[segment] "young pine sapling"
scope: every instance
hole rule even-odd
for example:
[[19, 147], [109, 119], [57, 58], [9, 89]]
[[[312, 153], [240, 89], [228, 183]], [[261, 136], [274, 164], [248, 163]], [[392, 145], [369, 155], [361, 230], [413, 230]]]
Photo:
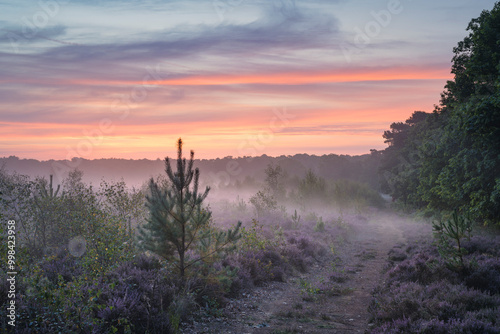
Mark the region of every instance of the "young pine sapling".
[[[179, 272], [180, 277], [184, 278], [188, 268], [201, 261], [207, 261], [224, 251], [234, 247], [237, 240], [241, 237], [239, 231], [242, 222], [237, 223], [235, 230], [219, 231], [210, 226], [211, 211], [201, 206], [211, 188], [207, 187], [201, 195], [198, 191], [199, 168], [193, 170], [194, 156], [194, 151], [191, 151], [189, 163], [182, 156], [182, 141], [179, 137], [178, 144], [177, 172], [172, 171], [169, 158], [165, 158], [166, 173], [170, 181], [168, 189], [160, 186], [151, 178], [149, 185], [149, 194], [146, 198], [146, 202], [150, 215], [147, 222], [140, 231], [139, 238], [144, 248], [156, 254], [173, 263]], [[197, 256], [192, 259], [186, 257], [188, 250], [197, 250]]]
[[[438, 248], [440, 253], [448, 262], [453, 267], [463, 269], [464, 267], [464, 263], [463, 256], [466, 255], [466, 251], [462, 246], [462, 239], [466, 238], [470, 240], [472, 229], [472, 222], [469, 215], [460, 215], [456, 209], [451, 218], [445, 222], [441, 221], [433, 223], [433, 227], [434, 233], [438, 236], [439, 240]], [[449, 245], [449, 239], [452, 239], [456, 245], [454, 246]]]

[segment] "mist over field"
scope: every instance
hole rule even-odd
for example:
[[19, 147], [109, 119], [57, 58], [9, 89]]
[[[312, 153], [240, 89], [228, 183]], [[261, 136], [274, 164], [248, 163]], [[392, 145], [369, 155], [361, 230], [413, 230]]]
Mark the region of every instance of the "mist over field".
[[[249, 186], [256, 186], [257, 178], [261, 184], [265, 176], [264, 170], [268, 164], [275, 164], [281, 166], [288, 177], [303, 177], [309, 169], [313, 171], [319, 176], [330, 179], [346, 179], [366, 183], [375, 188], [379, 185], [378, 180], [380, 176], [377, 169], [380, 163], [380, 157], [368, 154], [356, 156], [329, 154], [320, 156], [304, 154], [291, 155], [286, 156], [272, 157], [265, 155], [254, 157], [241, 157], [237, 158], [229, 157], [213, 159], [195, 159], [195, 164], [201, 171], [200, 181], [205, 184], [214, 187], [236, 186], [245, 184]], [[129, 187], [140, 187], [151, 178], [165, 173], [164, 158], [153, 160], [143, 159], [139, 160], [127, 159], [102, 159], [92, 160], [76, 158], [72, 161], [62, 160], [49, 160], [41, 161], [33, 159], [22, 159], [13, 156], [0, 158], [0, 166], [4, 166], [6, 170], [13, 171], [33, 177], [46, 177], [51, 174], [60, 182], [67, 176], [68, 172], [76, 168], [83, 172], [83, 181], [99, 186], [101, 179], [117, 181], [124, 179]]]
[[[379, 177], [380, 155], [370, 154], [359, 156], [337, 155], [333, 154], [320, 156], [300, 154], [292, 156], [269, 157], [265, 155], [257, 157], [231, 158], [194, 160], [194, 166], [200, 169], [200, 188], [211, 187], [206, 203], [210, 205], [216, 223], [228, 224], [231, 219], [234, 223], [240, 220], [251, 221], [260, 209], [256, 203], [258, 191], [279, 197], [279, 203], [270, 205], [278, 223], [281, 215], [292, 215], [296, 209], [305, 213], [305, 202], [310, 210], [341, 212], [343, 208], [351, 208], [358, 205], [358, 210], [367, 205], [383, 206], [383, 202], [391, 199], [387, 194], [384, 201], [379, 193]], [[62, 184], [71, 172], [75, 170], [81, 171], [81, 182], [99, 188], [103, 182], [116, 183], [123, 183], [124, 190], [147, 192], [149, 179], [161, 180], [165, 179], [165, 160], [135, 160], [113, 159], [59, 161], [42, 161], [10, 157], [0, 159], [0, 163], [7, 174], [16, 173], [26, 175], [33, 179], [48, 179], [48, 175], [52, 175], [55, 184]], [[268, 168], [276, 168], [274, 190], [269, 189]], [[351, 191], [353, 198], [342, 198], [341, 191]], [[263, 196], [259, 200], [265, 202], [271, 199]], [[254, 205], [250, 202], [254, 196]], [[78, 165], [75, 169], [68, 167]], [[64, 185], [60, 190], [64, 192]], [[363, 203], [367, 200], [372, 202]]]

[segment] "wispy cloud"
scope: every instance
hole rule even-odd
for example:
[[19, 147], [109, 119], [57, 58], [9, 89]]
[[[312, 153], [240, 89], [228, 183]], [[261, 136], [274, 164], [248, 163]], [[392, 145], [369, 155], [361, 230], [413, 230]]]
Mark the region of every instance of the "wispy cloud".
[[[279, 131], [265, 153], [317, 152], [331, 150], [358, 152], [383, 144], [381, 130], [415, 110], [429, 110], [439, 99], [439, 93], [449, 77], [450, 46], [442, 47], [443, 41], [451, 40], [456, 27], [441, 26], [440, 19], [449, 14], [428, 0], [406, 6], [405, 11], [368, 44], [351, 64], [346, 61], [338, 45], [353, 39], [352, 25], [364, 26], [371, 18], [370, 11], [383, 9], [386, 3], [315, 0], [306, 2], [292, 0], [220, 1], [121, 1], [79, 0], [69, 2], [57, 1], [59, 7], [39, 29], [31, 30], [25, 23], [45, 11], [39, 3], [12, 2], [0, 4], [0, 126], [4, 131], [0, 136], [0, 152], [33, 156], [35, 143], [40, 156], [67, 157], [67, 145], [75, 147], [85, 137], [83, 130], [95, 130], [102, 119], [110, 119], [114, 128], [93, 151], [96, 157], [120, 152], [120, 147], [137, 148], [153, 157], [160, 144], [176, 136], [186, 136], [214, 155], [239, 155], [235, 150], [239, 141], [267, 127], [274, 108], [288, 107], [295, 117], [286, 129]], [[478, 0], [477, 5], [468, 2], [467, 11], [453, 2], [444, 6], [458, 15], [474, 17], [468, 11], [484, 6], [484, 0]], [[220, 141], [215, 151], [207, 147], [209, 141]], [[117, 104], [126, 117], [116, 112]], [[439, 32], [446, 29], [446, 38]]]

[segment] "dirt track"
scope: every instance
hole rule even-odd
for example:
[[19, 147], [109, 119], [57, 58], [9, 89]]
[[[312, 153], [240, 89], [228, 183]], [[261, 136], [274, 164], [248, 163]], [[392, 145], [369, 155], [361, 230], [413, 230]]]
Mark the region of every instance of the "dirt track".
[[[209, 318], [184, 328], [183, 333], [271, 333], [275, 334], [296, 333], [364, 333], [370, 330], [368, 308], [371, 298], [371, 292], [382, 278], [382, 271], [387, 261], [387, 254], [395, 245], [406, 243], [406, 236], [430, 235], [430, 228], [428, 224], [414, 222], [390, 212], [376, 212], [369, 215], [360, 215], [352, 219], [347, 240], [320, 262], [314, 264], [307, 274], [289, 278], [285, 283], [274, 282], [262, 287], [256, 288], [242, 298], [231, 300], [224, 311], [224, 316], [217, 318]], [[305, 292], [307, 287], [314, 288], [318, 282], [328, 282], [334, 270], [340, 271], [347, 281], [335, 283], [335, 292], [323, 293]], [[332, 263], [336, 264], [333, 270]]]

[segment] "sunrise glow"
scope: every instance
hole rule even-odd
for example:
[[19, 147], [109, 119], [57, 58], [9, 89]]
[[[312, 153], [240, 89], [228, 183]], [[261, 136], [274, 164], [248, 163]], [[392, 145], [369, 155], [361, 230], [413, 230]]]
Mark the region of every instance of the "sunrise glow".
[[450, 65], [453, 45], [467, 33], [463, 29], [470, 17], [477, 16], [488, 1], [438, 4], [431, 1], [401, 1], [400, 9], [374, 31], [365, 30], [376, 20], [373, 12], [387, 10], [387, 1], [335, 2], [303, 2], [295, 1], [227, 3], [224, 12], [208, 4], [196, 4], [196, 11], [185, 2], [154, 3], [143, 5], [133, 2], [127, 7], [104, 3], [56, 2], [49, 8], [42, 3], [27, 5], [13, 3], [1, 5], [0, 58], [0, 156], [42, 159], [101, 158], [156, 159], [175, 152], [175, 139], [182, 137], [187, 147], [195, 149], [198, 158], [212, 158], [228, 156], [310, 154], [365, 154], [385, 147], [382, 135], [392, 122], [403, 121], [415, 110], [432, 111], [447, 80], [451, 79]]

